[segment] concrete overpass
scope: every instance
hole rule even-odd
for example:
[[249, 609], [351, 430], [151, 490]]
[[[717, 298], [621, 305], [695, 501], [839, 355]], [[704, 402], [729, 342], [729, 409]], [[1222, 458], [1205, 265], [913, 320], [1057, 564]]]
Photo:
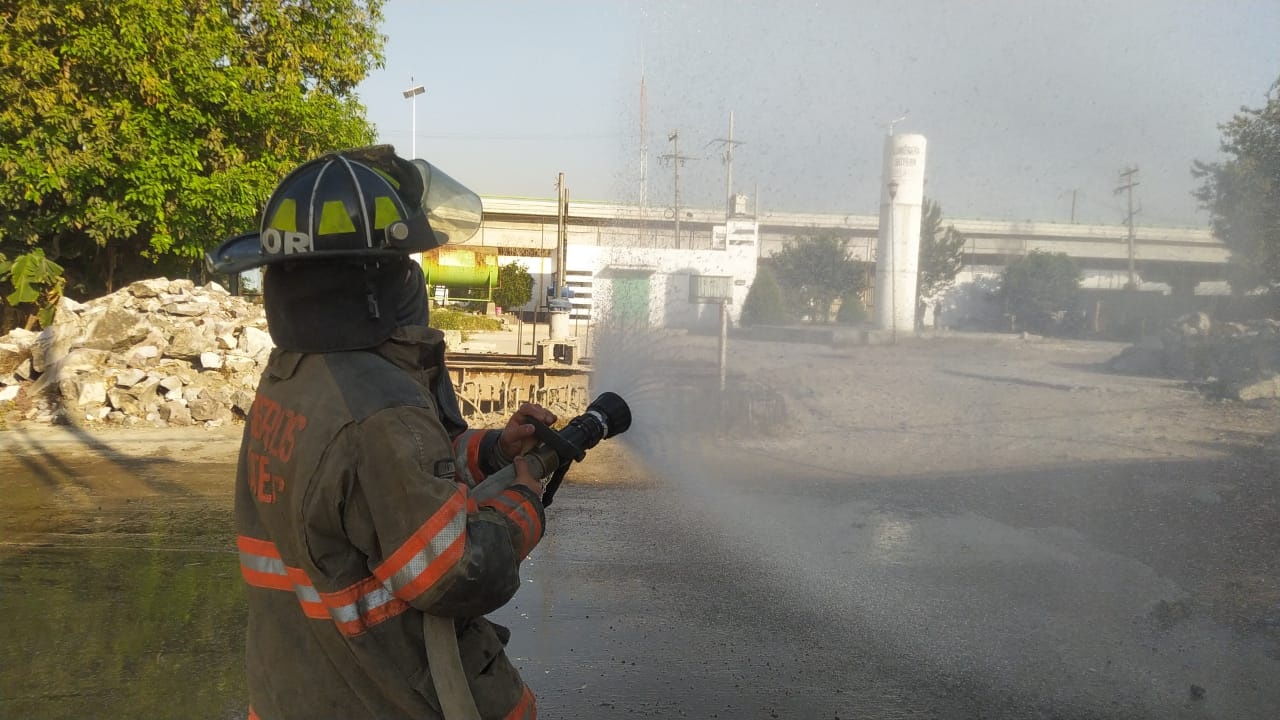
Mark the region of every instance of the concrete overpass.
[[[1122, 226], [943, 218], [967, 237], [964, 275], [971, 278], [1000, 271], [1011, 259], [1035, 250], [1066, 253], [1077, 260], [1085, 274], [1085, 287], [1122, 289], [1128, 279], [1127, 227]], [[713, 228], [726, 224], [724, 211], [695, 208], [681, 209], [680, 238], [674, 238], [674, 223], [668, 208], [650, 207], [643, 214], [638, 206], [614, 203], [572, 201], [568, 210], [567, 233], [570, 247], [584, 245], [703, 250], [713, 248]], [[1135, 265], [1144, 289], [1168, 289], [1189, 293], [1200, 283], [1222, 284], [1229, 251], [1207, 228], [1139, 226], [1135, 230]], [[557, 230], [556, 201], [549, 199], [483, 197], [484, 223], [471, 243], [497, 247], [503, 255], [554, 256]], [[755, 218], [759, 226], [759, 254], [766, 257], [778, 251], [790, 238], [832, 230], [850, 239], [851, 254], [858, 260], [874, 262], [879, 216], [767, 212]]]

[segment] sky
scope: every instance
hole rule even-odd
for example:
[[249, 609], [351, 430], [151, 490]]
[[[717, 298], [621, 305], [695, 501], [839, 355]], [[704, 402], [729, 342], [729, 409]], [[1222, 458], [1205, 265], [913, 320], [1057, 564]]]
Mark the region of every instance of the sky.
[[[722, 207], [727, 184], [722, 144], [734, 119], [733, 188], [758, 200], [762, 211], [876, 214], [883, 144], [889, 121], [907, 113], [894, 132], [922, 134], [928, 139], [925, 194], [941, 204], [946, 217], [1069, 222], [1074, 201], [1076, 222], [1122, 224], [1125, 199], [1114, 194], [1122, 168], [1136, 165], [1138, 224], [1207, 226], [1208, 216], [1193, 199], [1192, 161], [1219, 159], [1220, 126], [1243, 106], [1260, 107], [1280, 72], [1280, 0], [1250, 2], [1165, 0], [971, 0], [967, 2], [749, 1], [437, 2], [390, 0], [385, 8], [386, 61], [357, 88], [381, 141], [428, 160], [482, 195], [554, 197], [556, 174], [564, 171], [572, 199], [639, 203], [641, 196], [641, 117], [645, 119], [648, 155], [646, 193], [651, 207], [673, 204], [672, 131], [679, 131], [681, 206]], [[427, 90], [411, 102], [401, 92], [419, 83]]]

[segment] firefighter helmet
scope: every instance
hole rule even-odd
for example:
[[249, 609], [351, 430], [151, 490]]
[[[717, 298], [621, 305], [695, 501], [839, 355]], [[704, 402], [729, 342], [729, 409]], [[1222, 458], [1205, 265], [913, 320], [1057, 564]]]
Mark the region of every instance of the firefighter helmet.
[[[425, 251], [446, 243], [466, 241], [480, 224], [480, 202], [477, 196], [423, 160], [406, 160], [395, 155], [392, 147], [384, 145], [329, 154], [299, 166], [280, 182], [265, 206], [259, 231], [230, 238], [208, 254], [207, 263], [213, 272], [236, 273], [259, 266], [287, 261], [338, 259], [369, 261]], [[430, 204], [441, 197], [436, 208]]]

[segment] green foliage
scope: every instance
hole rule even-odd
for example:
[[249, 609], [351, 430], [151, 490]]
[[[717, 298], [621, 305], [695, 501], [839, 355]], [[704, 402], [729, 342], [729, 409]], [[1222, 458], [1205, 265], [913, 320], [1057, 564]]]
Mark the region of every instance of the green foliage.
[[16, 308], [21, 305], [34, 305], [35, 315], [42, 328], [52, 323], [58, 301], [61, 297], [65, 281], [62, 267], [45, 257], [43, 249], [37, 248], [10, 261], [0, 253], [0, 278], [7, 281], [14, 290], [3, 297], [8, 305]]
[[761, 325], [776, 325], [785, 324], [790, 321], [781, 289], [770, 265], [761, 263], [758, 268], [753, 282], [744, 301], [739, 324], [744, 326]]
[[1070, 314], [1077, 308], [1080, 294], [1080, 269], [1066, 253], [1053, 253], [1037, 250], [1008, 264], [1002, 276], [1001, 293], [1006, 312], [1014, 317], [1014, 329], [1047, 334], [1061, 333], [1071, 328]]
[[487, 331], [499, 331], [503, 329], [503, 324], [499, 319], [441, 308], [435, 308], [430, 311], [429, 322], [430, 327], [446, 330], [459, 330], [464, 332]]
[[370, 68], [381, 64], [383, 38], [377, 31], [383, 0], [223, 0], [123, 0], [119, 2], [11, 0], [0, 13], [0, 192], [0, 250], [18, 255], [38, 246], [66, 268], [69, 286], [88, 294], [161, 269], [188, 272], [206, 248], [226, 236], [253, 226], [263, 201], [280, 177], [296, 164], [323, 151], [370, 143], [375, 136], [352, 92]]
[[1207, 163], [1198, 161], [1193, 164], [1192, 175], [1203, 183], [1194, 194], [1202, 206], [1210, 211], [1213, 231], [1232, 251], [1230, 281], [1235, 292], [1244, 292], [1260, 287], [1280, 287], [1280, 79], [1269, 90], [1265, 106], [1261, 108], [1244, 108], [1220, 128], [1224, 136], [1219, 149], [1229, 157], [1221, 162]]
[[921, 224], [917, 287], [917, 326], [922, 322], [925, 303], [933, 301], [952, 284], [963, 264], [963, 250], [967, 239], [951, 225], [942, 226], [942, 208], [938, 204], [925, 197], [923, 204]]
[[825, 233], [811, 237], [794, 237], [772, 259], [777, 279], [794, 314], [806, 315], [815, 321], [830, 322], [830, 308], [837, 297], [862, 290], [865, 283], [865, 264], [849, 258], [848, 239], [831, 233]]
[[533, 278], [524, 266], [517, 262], [513, 261], [500, 267], [498, 275], [498, 287], [493, 290], [493, 302], [498, 306], [505, 308], [515, 308], [525, 305], [532, 298], [533, 290]]
[[866, 309], [861, 296], [860, 292], [850, 292], [841, 296], [841, 303], [836, 318], [837, 323], [849, 325], [858, 325], [866, 322], [868, 318]]

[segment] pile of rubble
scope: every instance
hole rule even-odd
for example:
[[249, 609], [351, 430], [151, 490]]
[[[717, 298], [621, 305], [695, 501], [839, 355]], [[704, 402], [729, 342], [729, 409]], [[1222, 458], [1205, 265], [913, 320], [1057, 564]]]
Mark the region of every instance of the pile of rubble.
[[1215, 322], [1204, 312], [1183, 316], [1170, 324], [1158, 335], [1146, 338], [1109, 361], [1109, 369], [1120, 373], [1164, 376], [1185, 379], [1223, 397], [1241, 400], [1280, 397], [1280, 321], [1269, 319], [1253, 320], [1246, 322]]
[[16, 408], [22, 420], [52, 423], [113, 423], [129, 426], [144, 424], [160, 427], [197, 425], [217, 426], [246, 415], [253, 400], [255, 385], [273, 347], [262, 307], [233, 296], [214, 282], [198, 287], [189, 280], [157, 279], [139, 281], [119, 291], [83, 304], [63, 297], [52, 324], [39, 333], [16, 329], [0, 339], [0, 418]]

